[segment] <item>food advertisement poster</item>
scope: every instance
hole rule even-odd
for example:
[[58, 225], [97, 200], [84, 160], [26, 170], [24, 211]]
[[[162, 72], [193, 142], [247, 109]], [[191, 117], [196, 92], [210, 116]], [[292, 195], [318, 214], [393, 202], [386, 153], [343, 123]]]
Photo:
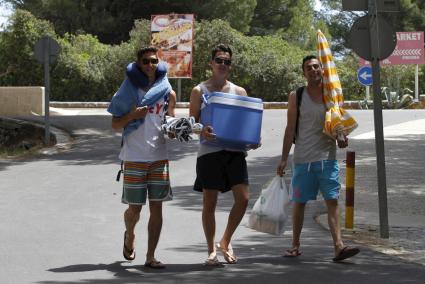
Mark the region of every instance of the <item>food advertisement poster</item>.
[[192, 78], [192, 61], [193, 39], [193, 34], [194, 14], [170, 14], [168, 15], [152, 15], [151, 20], [151, 44], [159, 49], [158, 53], [160, 60], [164, 61], [168, 63], [168, 78]]

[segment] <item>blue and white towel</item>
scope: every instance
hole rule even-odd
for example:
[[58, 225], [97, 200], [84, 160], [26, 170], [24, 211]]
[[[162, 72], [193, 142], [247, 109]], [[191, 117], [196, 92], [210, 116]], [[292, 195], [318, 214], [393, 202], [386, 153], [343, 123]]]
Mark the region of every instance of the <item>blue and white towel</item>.
[[[166, 75], [167, 68], [165, 63], [158, 64], [156, 75], [156, 80], [154, 84], [142, 98], [139, 98], [138, 89], [147, 87], [149, 83], [147, 76], [137, 68], [134, 62], [127, 65], [127, 77], [123, 82], [117, 92], [115, 93], [107, 110], [110, 113], [115, 117], [122, 117], [131, 111], [134, 106], [136, 107], [151, 106], [153, 105], [162, 98], [168, 95], [172, 89], [170, 84]], [[130, 122], [124, 129], [123, 136], [125, 136], [138, 128], [144, 121], [144, 119], [139, 119]]]

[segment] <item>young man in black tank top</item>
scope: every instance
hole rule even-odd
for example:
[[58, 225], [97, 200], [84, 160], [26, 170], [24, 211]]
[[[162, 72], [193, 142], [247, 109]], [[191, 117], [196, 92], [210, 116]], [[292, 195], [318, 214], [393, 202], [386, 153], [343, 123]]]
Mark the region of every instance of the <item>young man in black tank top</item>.
[[[335, 157], [336, 153], [335, 142], [341, 148], [348, 147], [347, 139], [335, 141], [324, 134], [322, 130], [323, 126], [319, 115], [316, 120], [311, 118], [314, 109], [318, 113], [323, 112], [323, 123], [326, 109], [323, 105], [323, 68], [317, 57], [311, 55], [303, 58], [302, 69], [307, 82], [301, 104], [305, 103], [305, 108], [297, 108], [297, 98], [295, 92], [290, 93], [288, 102], [287, 123], [283, 143], [282, 156], [277, 168], [277, 174], [283, 176], [289, 153], [295, 137], [295, 145], [294, 158], [295, 162], [292, 181], [293, 193], [291, 198], [293, 202], [293, 234], [292, 247], [283, 254], [288, 257], [296, 257], [300, 255], [300, 239], [303, 223], [305, 206], [308, 200], [315, 200], [319, 190], [325, 199], [328, 211], [328, 222], [334, 245], [335, 254], [334, 261], [339, 261], [353, 256], [359, 252], [359, 248], [344, 246], [341, 236], [339, 220], [338, 199], [340, 186], [339, 181], [339, 168]], [[300, 117], [304, 116], [305, 121], [309, 120], [314, 123], [304, 123], [297, 117], [300, 110]], [[316, 139], [310, 142], [306, 137]], [[307, 110], [311, 111], [307, 113], [303, 113]], [[309, 154], [307, 150], [312, 150]]]
[[[226, 262], [230, 264], [236, 263], [237, 259], [230, 244], [232, 236], [243, 217], [247, 207], [249, 197], [247, 165], [244, 151], [229, 151], [224, 148], [201, 145], [197, 161], [197, 177], [194, 188], [197, 191], [202, 191], [203, 195], [203, 204], [202, 219], [203, 227], [208, 247], [208, 257], [204, 264], [209, 265], [220, 265], [216, 255], [216, 249], [221, 251]], [[202, 95], [205, 89], [209, 92], [232, 92], [242, 96], [247, 96], [245, 89], [233, 84], [227, 80], [231, 69], [232, 51], [228, 46], [221, 44], [213, 49], [210, 64], [212, 71], [212, 77], [199, 85], [193, 88], [190, 100], [190, 116], [193, 116], [199, 123], [200, 116]], [[224, 192], [232, 190], [234, 199], [234, 203], [230, 213], [225, 231], [220, 241], [214, 246], [214, 240], [216, 228], [215, 217], [215, 211], [219, 192]], [[207, 140], [211, 140], [215, 139], [214, 129], [207, 125], [202, 129], [201, 136]]]

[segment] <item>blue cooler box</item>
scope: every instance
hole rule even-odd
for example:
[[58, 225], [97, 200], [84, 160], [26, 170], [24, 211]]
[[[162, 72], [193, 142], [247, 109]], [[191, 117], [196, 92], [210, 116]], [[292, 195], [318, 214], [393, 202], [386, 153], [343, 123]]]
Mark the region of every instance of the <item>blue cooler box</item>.
[[246, 149], [249, 144], [260, 144], [261, 131], [263, 108], [263, 104], [261, 99], [219, 92], [213, 92], [207, 96], [203, 95], [203, 106], [201, 109], [201, 115], [200, 122], [205, 126], [212, 126], [217, 139], [213, 141], [208, 141], [202, 138], [200, 143], [229, 148]]

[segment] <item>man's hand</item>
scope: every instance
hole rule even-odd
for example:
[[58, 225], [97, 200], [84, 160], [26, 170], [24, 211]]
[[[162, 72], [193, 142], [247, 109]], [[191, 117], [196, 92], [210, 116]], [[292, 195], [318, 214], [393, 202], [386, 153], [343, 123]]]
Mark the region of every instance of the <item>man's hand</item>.
[[338, 136], [337, 141], [338, 147], [341, 148], [346, 148], [348, 145], [348, 137], [344, 135], [340, 136]]
[[167, 135], [169, 139], [175, 139], [176, 137], [174, 133], [168, 132]]
[[216, 135], [217, 134], [213, 133], [213, 128], [210, 126], [205, 126], [202, 128], [201, 135], [201, 136], [207, 140], [214, 140], [216, 139]]
[[252, 149], [253, 150], [260, 148], [262, 145], [261, 141], [260, 143], [256, 144], [249, 144], [247, 145], [247, 149], [250, 150]]
[[140, 119], [145, 118], [146, 115], [148, 111], [148, 107], [146, 106], [142, 106], [144, 107], [133, 107], [132, 111], [131, 112], [131, 118], [134, 119]]
[[281, 176], [282, 177], [285, 172], [286, 164], [287, 166], [287, 161], [281, 159], [281, 160], [278, 165], [277, 170], [277, 175]]

